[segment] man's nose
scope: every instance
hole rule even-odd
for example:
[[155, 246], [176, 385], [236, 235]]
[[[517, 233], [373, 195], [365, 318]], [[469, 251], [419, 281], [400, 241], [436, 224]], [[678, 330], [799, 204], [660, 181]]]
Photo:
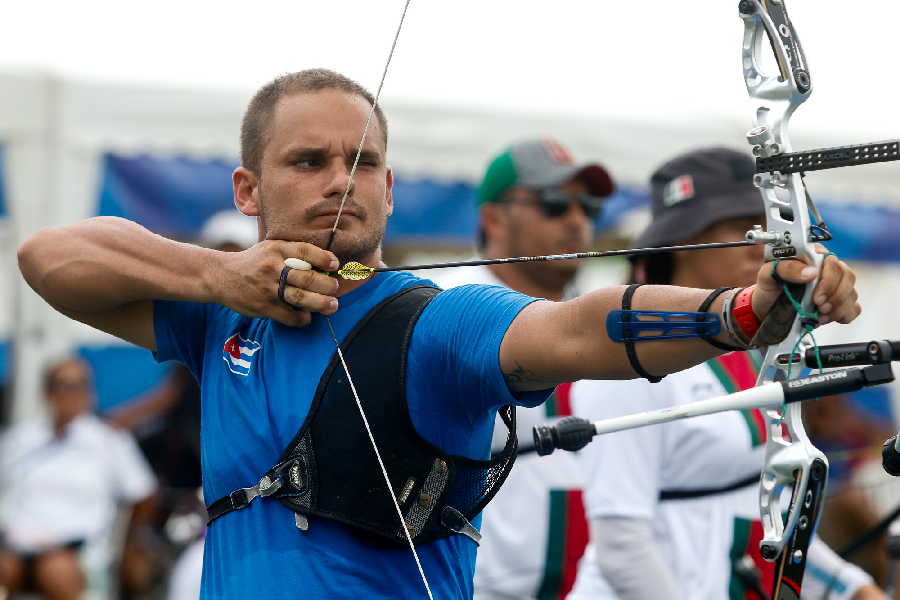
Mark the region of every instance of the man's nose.
[[328, 186], [326, 191], [325, 196], [331, 196], [336, 195], [340, 197], [347, 193], [348, 197], [352, 196], [354, 185], [350, 177], [352, 165], [346, 165], [344, 161], [340, 160], [334, 160], [330, 166]]
[[590, 224], [591, 221], [582, 205], [576, 201], [570, 201], [565, 211], [561, 217], [563, 220], [573, 225], [581, 226], [585, 224]]

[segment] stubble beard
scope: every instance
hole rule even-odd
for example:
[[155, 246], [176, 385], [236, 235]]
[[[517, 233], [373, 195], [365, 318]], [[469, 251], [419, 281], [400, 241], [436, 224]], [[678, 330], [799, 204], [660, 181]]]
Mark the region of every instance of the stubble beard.
[[[579, 261], [573, 260], [564, 260], [562, 261], [541, 261], [520, 263], [516, 265], [525, 276], [539, 286], [563, 289], [575, 280], [579, 266]], [[510, 241], [509, 256], [527, 256], [534, 255], [533, 248], [525, 247], [527, 245], [519, 243], [522, 235], [516, 225], [511, 225], [508, 233]], [[546, 253], [553, 254], [560, 253], [560, 249], [554, 249]]]
[[[381, 218], [380, 222], [372, 224], [370, 219], [363, 216], [367, 228], [362, 236], [353, 236], [342, 230], [340, 223], [335, 233], [331, 248], [326, 248], [336, 255], [342, 265], [352, 261], [363, 262], [381, 259], [381, 248], [386, 227], [386, 218]], [[268, 210], [268, 204], [262, 200], [260, 216], [266, 239], [277, 239], [309, 243], [325, 250], [331, 236], [331, 230], [307, 231], [299, 230], [290, 223], [283, 220]]]

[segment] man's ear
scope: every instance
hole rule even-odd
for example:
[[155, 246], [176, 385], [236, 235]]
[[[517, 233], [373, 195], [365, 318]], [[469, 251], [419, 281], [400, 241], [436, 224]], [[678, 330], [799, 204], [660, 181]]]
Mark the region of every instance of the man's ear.
[[386, 172], [386, 190], [385, 194], [386, 210], [386, 215], [389, 216], [393, 214], [393, 199], [392, 190], [394, 181], [391, 167], [387, 167]]
[[259, 203], [258, 190], [259, 179], [256, 173], [242, 166], [234, 170], [232, 175], [234, 204], [239, 211], [245, 215], [250, 216], [260, 216], [260, 207]]
[[503, 235], [506, 229], [505, 225], [506, 221], [506, 213], [499, 203], [487, 202], [480, 206], [479, 210], [480, 216], [480, 222], [486, 236], [487, 240], [496, 240]]

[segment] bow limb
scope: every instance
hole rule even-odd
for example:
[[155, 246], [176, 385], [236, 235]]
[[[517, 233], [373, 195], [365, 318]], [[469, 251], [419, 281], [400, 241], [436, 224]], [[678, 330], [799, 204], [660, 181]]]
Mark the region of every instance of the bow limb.
[[[760, 508], [764, 534], [759, 548], [764, 559], [778, 561], [773, 589], [773, 600], [799, 599], [807, 552], [820, 512], [828, 470], [827, 458], [809, 440], [803, 425], [800, 403], [765, 410], [767, 441], [765, 464], [761, 477]], [[782, 0], [742, 0], [738, 7], [745, 26], [742, 57], [745, 82], [751, 99], [758, 102], [754, 127], [747, 135], [758, 159], [792, 152], [788, 131], [789, 121], [795, 109], [809, 97], [812, 87], [803, 52]], [[748, 238], [766, 243], [766, 260], [797, 258], [821, 268], [822, 256], [815, 251], [815, 243], [829, 237], [806, 191], [802, 174], [773, 172], [758, 173], [754, 180], [762, 195], [766, 219], [766, 232], [758, 228], [748, 233]], [[779, 356], [796, 354], [815, 323], [812, 296], [817, 280], [807, 285], [798, 299], [800, 310], [795, 316], [790, 332], [784, 341], [767, 347], [757, 385], [790, 379], [792, 361], [778, 362]], [[766, 37], [779, 66], [777, 75], [766, 75], [760, 67], [760, 58]], [[781, 492], [788, 487], [792, 487], [792, 498], [784, 519], [781, 503]], [[810, 209], [814, 212], [818, 223], [811, 222]]]

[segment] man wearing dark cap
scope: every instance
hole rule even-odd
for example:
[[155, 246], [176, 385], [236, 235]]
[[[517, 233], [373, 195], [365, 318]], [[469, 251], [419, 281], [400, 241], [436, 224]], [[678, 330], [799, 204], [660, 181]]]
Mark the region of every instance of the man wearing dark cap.
[[[581, 452], [585, 483], [585, 506], [591, 529], [591, 543], [581, 564], [571, 600], [716, 600], [772, 597], [773, 564], [762, 560], [757, 546], [761, 533], [758, 503], [759, 474], [764, 461], [766, 433], [761, 410], [717, 414], [599, 437]], [[762, 201], [752, 183], [753, 161], [749, 155], [725, 148], [707, 148], [682, 155], [661, 166], [652, 176], [652, 221], [634, 243], [641, 247], [739, 240], [753, 225], [764, 223]], [[754, 386], [759, 359], [750, 352], [733, 352], [672, 375], [653, 386], [643, 379], [622, 382], [580, 381], [572, 385], [572, 407], [577, 415], [593, 420], [670, 407]], [[760, 245], [640, 257], [634, 261], [633, 282], [710, 288], [750, 285], [764, 257]], [[804, 597], [849, 600], [887, 600], [867, 573], [837, 557], [819, 538], [813, 538], [803, 585]], [[627, 398], [627, 402], [603, 402], [615, 398]]]
[[[680, 156], [661, 166], [651, 177], [652, 199], [652, 221], [634, 243], [636, 247], [645, 247], [739, 240], [756, 224], [765, 224], [759, 193], [751, 184], [755, 166], [746, 154], [725, 148], [710, 148]], [[639, 279], [646, 282], [710, 287], [746, 285], [753, 280], [763, 256], [763, 246], [748, 246], [735, 248], [707, 250], [678, 255], [674, 253], [654, 255], [633, 262]]]
[[[583, 477], [574, 454], [561, 452], [544, 458], [529, 450], [532, 427], [571, 414], [568, 402], [569, 384], [561, 384], [543, 406], [517, 409], [517, 430], [522, 450], [509, 477], [491, 504], [486, 508], [475, 578], [475, 600], [564, 597], [574, 583], [577, 566], [588, 537], [581, 495]], [[487, 167], [477, 194], [480, 216], [479, 249], [486, 258], [586, 251], [593, 238], [595, 224], [605, 199], [614, 192], [614, 184], [606, 169], [596, 163], [576, 164], [570, 152], [555, 140], [535, 139], [513, 144], [494, 157]], [[500, 285], [535, 296], [561, 301], [575, 296], [574, 282], [579, 264], [571, 261], [481, 266], [452, 270], [437, 282], [446, 288], [469, 283]], [[495, 451], [503, 448], [506, 428], [499, 421], [495, 427]]]

